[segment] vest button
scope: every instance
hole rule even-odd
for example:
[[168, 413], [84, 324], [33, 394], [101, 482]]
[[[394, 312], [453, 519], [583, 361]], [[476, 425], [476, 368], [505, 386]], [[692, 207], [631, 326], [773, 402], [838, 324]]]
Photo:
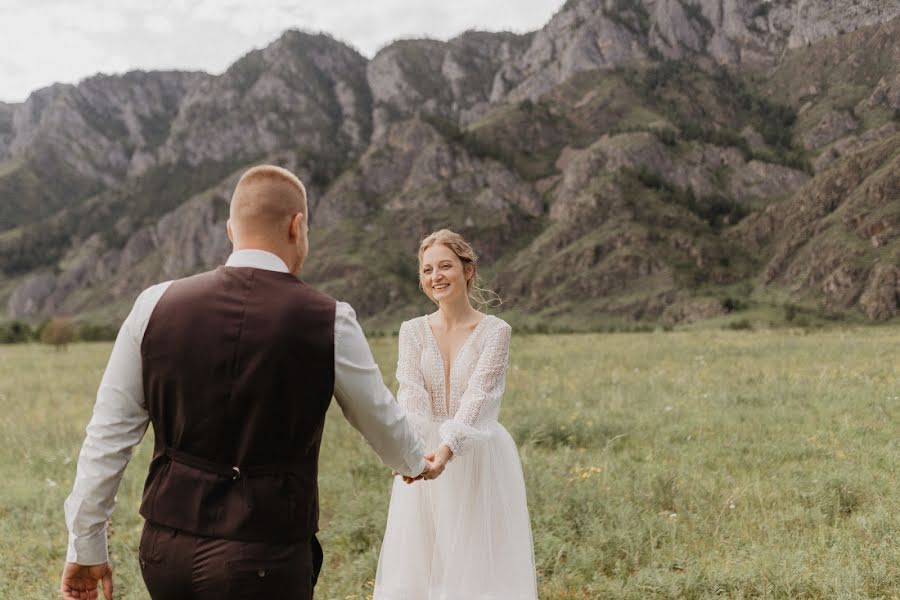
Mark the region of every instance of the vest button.
[[266, 570], [262, 569], [261, 569], [257, 571], [257, 575], [261, 578], [265, 577], [266, 575]]

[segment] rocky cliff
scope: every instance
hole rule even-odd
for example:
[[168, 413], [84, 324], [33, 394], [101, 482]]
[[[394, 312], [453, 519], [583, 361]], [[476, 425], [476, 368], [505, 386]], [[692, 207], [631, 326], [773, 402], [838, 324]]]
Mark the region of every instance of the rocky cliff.
[[144, 286], [218, 265], [230, 250], [224, 228], [230, 192], [243, 169], [262, 161], [282, 164], [300, 174], [310, 191], [312, 251], [305, 278], [354, 305], [372, 323], [385, 324], [426, 308], [416, 284], [414, 252], [419, 236], [445, 225], [469, 235], [483, 256], [485, 276], [505, 298], [509, 316], [528, 322], [591, 326], [640, 320], [680, 323], [747, 310], [775, 315], [784, 304], [831, 318], [893, 319], [900, 304], [900, 187], [896, 178], [900, 149], [900, 6], [889, 1], [571, 0], [539, 31], [529, 34], [469, 32], [449, 41], [409, 40], [393, 43], [368, 60], [332, 37], [289, 31], [267, 48], [250, 52], [217, 78], [202, 73], [138, 72], [40, 89], [19, 105], [0, 104], [0, 298], [8, 317], [38, 320], [60, 312], [114, 323]]
[[708, 68], [720, 65], [747, 69], [774, 66], [791, 50], [865, 27], [887, 22], [900, 16], [900, 5], [889, 0], [794, 0], [569, 0], [542, 29], [527, 37], [469, 33], [445, 43], [428, 40], [400, 42], [382, 50], [369, 65], [369, 77], [382, 119], [410, 114], [411, 105], [460, 118], [463, 124], [484, 113], [486, 100], [495, 104], [536, 98], [579, 73], [629, 64], [668, 59], [693, 62]]

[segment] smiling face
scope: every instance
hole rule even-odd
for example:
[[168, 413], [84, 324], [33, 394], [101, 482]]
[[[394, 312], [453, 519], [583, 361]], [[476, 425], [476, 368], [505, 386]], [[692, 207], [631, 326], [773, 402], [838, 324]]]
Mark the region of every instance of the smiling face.
[[443, 244], [437, 243], [425, 249], [421, 257], [420, 264], [420, 283], [427, 296], [436, 303], [458, 301], [462, 298], [468, 298], [467, 280], [472, 276], [473, 269], [470, 264], [466, 269], [463, 262], [450, 248]]

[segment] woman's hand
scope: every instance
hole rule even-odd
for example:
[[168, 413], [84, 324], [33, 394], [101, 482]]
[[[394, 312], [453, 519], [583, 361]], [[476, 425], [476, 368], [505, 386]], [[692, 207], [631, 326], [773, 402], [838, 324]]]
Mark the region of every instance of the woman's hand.
[[425, 455], [425, 460], [429, 462], [424, 472], [416, 477], [409, 477], [401, 474], [395, 470], [392, 470], [392, 476], [396, 476], [401, 475], [405, 483], [410, 484], [421, 479], [432, 480], [441, 475], [446, 465], [454, 455], [452, 451], [447, 445], [441, 445], [437, 450]]
[[425, 459], [433, 463], [433, 468], [423, 477], [426, 479], [435, 479], [440, 476], [448, 462], [449, 462], [453, 455], [452, 451], [448, 446], [441, 444], [437, 450], [425, 456]]

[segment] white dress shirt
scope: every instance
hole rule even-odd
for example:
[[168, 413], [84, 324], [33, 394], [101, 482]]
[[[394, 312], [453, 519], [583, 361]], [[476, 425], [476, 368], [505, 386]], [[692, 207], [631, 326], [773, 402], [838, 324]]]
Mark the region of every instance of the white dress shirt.
[[[69, 535], [67, 561], [84, 565], [102, 564], [108, 560], [106, 524], [115, 506], [115, 495], [133, 449], [142, 439], [150, 421], [143, 394], [141, 344], [149, 319], [158, 301], [172, 281], [152, 286], [140, 294], [119, 332], [99, 388], [93, 414], [79, 458], [73, 490], [65, 502], [65, 512]], [[406, 414], [386, 387], [352, 308], [347, 303], [337, 302], [334, 334], [335, 364], [334, 396], [348, 421], [359, 431], [385, 464], [404, 475], [417, 476], [426, 466], [423, 446], [407, 422]], [[225, 267], [250, 267], [288, 273], [288, 268], [280, 258], [266, 251], [247, 249], [232, 253]]]

